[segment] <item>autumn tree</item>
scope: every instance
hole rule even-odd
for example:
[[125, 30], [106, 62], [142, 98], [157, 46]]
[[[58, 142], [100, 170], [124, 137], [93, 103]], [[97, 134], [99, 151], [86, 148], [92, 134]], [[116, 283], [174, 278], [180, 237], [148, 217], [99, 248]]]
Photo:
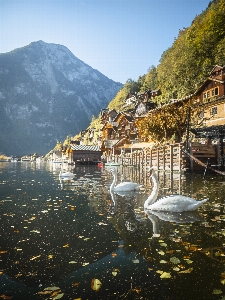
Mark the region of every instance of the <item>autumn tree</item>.
[[189, 100], [179, 101], [173, 102], [175, 103], [166, 104], [159, 108], [150, 111], [146, 117], [141, 119], [137, 121], [137, 125], [140, 136], [144, 139], [158, 143], [168, 141], [174, 136], [177, 142], [181, 141], [183, 136], [187, 129], [187, 121], [188, 111], [190, 114], [191, 125], [194, 127], [199, 126], [204, 120], [199, 118], [199, 115], [202, 110], [202, 107], [198, 105], [193, 106], [195, 99], [191, 97]]

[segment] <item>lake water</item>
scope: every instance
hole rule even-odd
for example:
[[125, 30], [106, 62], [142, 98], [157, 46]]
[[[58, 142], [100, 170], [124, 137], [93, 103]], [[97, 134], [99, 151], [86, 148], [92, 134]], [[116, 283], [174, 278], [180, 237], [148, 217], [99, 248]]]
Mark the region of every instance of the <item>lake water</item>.
[[140, 192], [124, 196], [110, 193], [109, 188], [112, 181], [112, 176], [108, 169], [100, 169], [96, 166], [77, 166], [70, 169], [75, 175], [73, 180], [59, 182], [59, 164], [44, 163], [38, 164], [27, 162], [19, 163], [0, 163], [0, 214], [1, 220], [0, 243], [0, 299], [134, 299], [211, 299], [225, 299], [225, 231], [224, 227], [225, 217], [224, 205], [225, 195], [225, 177], [214, 174], [207, 174], [204, 181], [201, 174], [159, 174], [161, 196], [176, 192], [191, 196], [198, 200], [205, 198], [210, 199], [197, 212], [191, 213], [148, 215], [144, 213], [143, 205], [152, 188], [151, 181], [134, 168], [118, 168], [118, 180], [122, 179], [138, 181], [144, 185]]

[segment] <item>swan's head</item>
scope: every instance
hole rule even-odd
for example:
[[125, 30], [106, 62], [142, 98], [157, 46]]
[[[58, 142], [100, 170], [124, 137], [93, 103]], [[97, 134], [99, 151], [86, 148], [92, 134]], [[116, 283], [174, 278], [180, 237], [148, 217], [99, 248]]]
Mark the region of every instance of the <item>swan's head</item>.
[[148, 167], [147, 172], [148, 176], [151, 177], [152, 176], [154, 172], [154, 168], [152, 167]]
[[116, 169], [115, 168], [111, 168], [110, 171], [111, 173], [116, 174]]

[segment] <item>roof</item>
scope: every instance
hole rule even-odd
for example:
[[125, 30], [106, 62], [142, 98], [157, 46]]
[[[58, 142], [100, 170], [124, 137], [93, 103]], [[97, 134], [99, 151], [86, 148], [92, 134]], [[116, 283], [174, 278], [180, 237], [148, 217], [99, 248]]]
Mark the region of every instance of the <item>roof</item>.
[[150, 143], [144, 142], [140, 142], [142, 143], [126, 144], [125, 144], [121, 147], [119, 148], [125, 148], [130, 149], [132, 148], [134, 150], [139, 149], [152, 148], [154, 144], [153, 142], [148, 142]]
[[75, 151], [101, 151], [101, 150], [99, 146], [83, 145], [71, 145], [72, 150]]
[[196, 95], [197, 93], [201, 91], [201, 90], [208, 81], [213, 81], [218, 82], [222, 84], [224, 84], [224, 81], [218, 79], [212, 78], [211, 79], [210, 77], [206, 79], [202, 84], [195, 92], [194, 94]]
[[118, 139], [114, 140], [104, 140], [104, 144], [105, 148], [113, 148], [113, 146], [120, 140]]

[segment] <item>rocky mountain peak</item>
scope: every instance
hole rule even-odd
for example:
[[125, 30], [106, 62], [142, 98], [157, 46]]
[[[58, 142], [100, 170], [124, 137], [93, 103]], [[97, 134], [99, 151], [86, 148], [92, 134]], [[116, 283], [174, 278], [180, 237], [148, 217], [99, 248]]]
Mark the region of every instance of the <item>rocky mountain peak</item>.
[[10, 155], [10, 154], [19, 155], [36, 152], [43, 154], [49, 151], [55, 144], [57, 140], [64, 140], [67, 135], [74, 135], [86, 128], [89, 124], [93, 115], [97, 115], [104, 106], [105, 108], [123, 85], [113, 81], [80, 60], [68, 49], [65, 46], [37, 41], [23, 47], [4, 54], [0, 54], [0, 101], [2, 108], [0, 115], [0, 123], [1, 127], [5, 133], [0, 133], [0, 152]]

